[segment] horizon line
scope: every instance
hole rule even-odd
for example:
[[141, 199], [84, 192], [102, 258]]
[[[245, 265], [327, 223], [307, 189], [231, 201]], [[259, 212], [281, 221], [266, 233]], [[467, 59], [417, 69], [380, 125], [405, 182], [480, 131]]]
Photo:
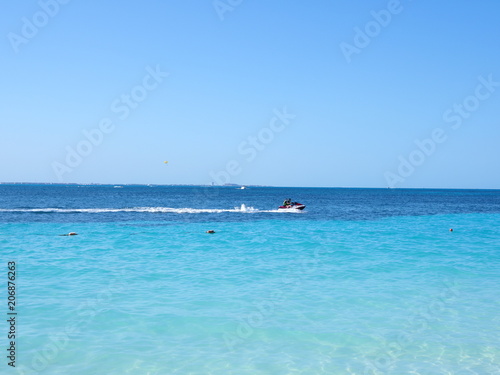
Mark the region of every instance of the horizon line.
[[82, 185], [89, 186], [87, 185], [106, 186], [182, 186], [217, 187], [221, 188], [240, 187], [244, 186], [247, 187], [274, 188], [313, 188], [322, 189], [320, 188], [329, 189], [361, 189], [406, 190], [410, 189], [431, 190], [500, 190], [500, 188], [474, 188], [452, 187], [393, 187], [395, 188], [387, 187], [361, 187], [351, 186], [347, 187], [339, 186], [291, 186], [271, 185], [249, 184], [228, 184], [222, 185], [200, 184], [167, 184], [145, 183], [99, 183], [93, 182], [89, 183], [67, 182], [0, 182], [0, 185], [78, 185]]

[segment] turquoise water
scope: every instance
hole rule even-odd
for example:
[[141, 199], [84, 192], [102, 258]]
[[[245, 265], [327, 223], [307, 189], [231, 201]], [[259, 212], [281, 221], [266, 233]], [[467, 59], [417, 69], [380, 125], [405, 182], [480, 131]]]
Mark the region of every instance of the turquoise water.
[[[24, 374], [426, 374], [500, 374], [500, 324], [498, 292], [500, 284], [500, 237], [498, 192], [416, 191], [401, 192], [300, 189], [292, 190], [294, 198], [309, 206], [304, 213], [277, 213], [274, 206], [259, 203], [257, 196], [282, 196], [284, 191], [261, 188], [235, 196], [235, 191], [221, 189], [220, 196], [200, 207], [190, 204], [193, 190], [176, 188], [162, 190], [177, 196], [165, 205], [145, 202], [144, 188], [95, 188], [92, 203], [71, 191], [72, 200], [60, 193], [39, 192], [50, 187], [30, 187], [40, 193], [39, 198], [10, 190], [0, 212], [0, 243], [2, 264], [15, 260], [18, 268], [18, 353], [16, 370], [0, 363], [3, 373]], [[72, 231], [79, 232], [78, 236], [58, 236]], [[435, 201], [432, 209], [422, 203]], [[426, 214], [429, 209], [443, 213]], [[0, 344], [8, 344], [3, 334]], [[9, 199], [19, 193], [19, 200]], [[204, 233], [211, 228], [216, 234]]]

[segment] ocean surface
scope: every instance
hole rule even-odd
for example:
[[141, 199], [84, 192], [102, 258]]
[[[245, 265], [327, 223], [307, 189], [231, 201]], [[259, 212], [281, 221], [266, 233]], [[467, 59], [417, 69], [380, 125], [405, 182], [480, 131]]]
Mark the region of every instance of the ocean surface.
[[[266, 188], [204, 187], [63, 185], [5, 185], [0, 185], [0, 256], [1, 282], [0, 323], [1, 374], [99, 375], [228, 374], [335, 374], [500, 375], [500, 190]], [[7, 365], [7, 262], [16, 262], [16, 368]], [[276, 209], [288, 197], [307, 206], [303, 212], [281, 212]], [[78, 236], [60, 236], [75, 231]]]

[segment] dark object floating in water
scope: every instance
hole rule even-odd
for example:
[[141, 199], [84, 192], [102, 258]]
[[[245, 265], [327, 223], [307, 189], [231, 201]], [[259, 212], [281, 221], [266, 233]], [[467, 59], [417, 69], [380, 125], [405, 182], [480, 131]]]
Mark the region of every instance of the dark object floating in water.
[[212, 234], [216, 232], [213, 230], [210, 230], [206, 231], [206, 233], [209, 233]]
[[77, 235], [79, 234], [75, 232], [71, 232], [67, 234], [63, 234], [59, 236], [72, 236]]

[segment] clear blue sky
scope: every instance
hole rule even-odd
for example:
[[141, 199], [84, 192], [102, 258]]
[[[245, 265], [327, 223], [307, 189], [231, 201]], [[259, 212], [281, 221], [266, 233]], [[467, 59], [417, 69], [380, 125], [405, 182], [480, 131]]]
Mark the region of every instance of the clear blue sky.
[[[288, 186], [399, 187], [500, 188], [500, 83], [500, 6], [498, 0], [470, 1], [393, 0], [389, 1], [302, 1], [214, 0], [85, 1], [4, 1], [0, 14], [1, 94], [0, 181], [192, 184], [223, 182]], [[102, 123], [106, 132], [89, 144], [83, 132], [98, 129]], [[83, 156], [67, 158], [79, 148]], [[274, 111], [287, 114], [283, 122]], [[414, 142], [435, 138], [421, 146]]]

